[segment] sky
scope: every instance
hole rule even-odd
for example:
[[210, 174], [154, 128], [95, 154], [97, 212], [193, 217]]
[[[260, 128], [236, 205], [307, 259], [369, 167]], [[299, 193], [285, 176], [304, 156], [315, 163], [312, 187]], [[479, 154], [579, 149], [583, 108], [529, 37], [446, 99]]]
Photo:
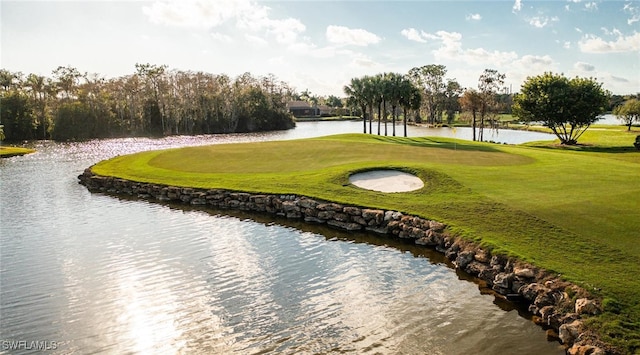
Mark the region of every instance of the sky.
[[477, 88], [478, 78], [485, 69], [494, 69], [506, 75], [505, 86], [517, 93], [526, 78], [548, 72], [561, 73], [568, 77], [593, 77], [613, 94], [630, 94], [640, 92], [640, 1], [598, 0], [561, 0], [529, 1], [525, 0], [463, 1], [458, 0], [370, 1], [352, 0], [342, 1], [308, 0], [295, 1], [215, 0], [146, 1], [10, 1], [0, 0], [0, 66], [5, 69], [48, 76], [59, 66], [73, 66], [82, 72], [95, 73], [107, 78], [134, 74], [136, 63], [166, 65], [171, 69], [197, 71], [235, 76], [248, 72], [256, 76], [274, 75], [300, 92], [308, 89], [312, 94], [344, 96], [343, 88], [352, 78], [386, 72], [406, 73], [412, 68], [432, 64], [446, 65], [446, 78], [457, 80], [464, 88]]

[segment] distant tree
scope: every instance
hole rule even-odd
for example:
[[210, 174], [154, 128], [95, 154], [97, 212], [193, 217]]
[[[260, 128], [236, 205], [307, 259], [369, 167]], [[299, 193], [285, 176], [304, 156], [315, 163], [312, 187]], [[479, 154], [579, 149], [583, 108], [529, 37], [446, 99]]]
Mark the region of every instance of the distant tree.
[[459, 101], [462, 109], [466, 111], [471, 112], [472, 116], [473, 141], [476, 141], [477, 114], [482, 106], [482, 101], [481, 94], [477, 91], [473, 89], [467, 89], [460, 98]]
[[[368, 84], [370, 99], [373, 105], [377, 107], [377, 118], [378, 122], [377, 129], [377, 134], [381, 136], [382, 109], [382, 105], [384, 101], [384, 95], [383, 78], [382, 74], [377, 74], [377, 75], [369, 77]], [[371, 116], [373, 118], [373, 111]]]
[[8, 140], [30, 140], [36, 138], [37, 132], [37, 121], [33, 113], [33, 109], [28, 95], [21, 91], [16, 90], [12, 90], [7, 93], [3, 93], [0, 97], [0, 117], [4, 126], [4, 132]]
[[462, 92], [462, 88], [460, 84], [454, 79], [448, 79], [446, 87], [443, 93], [444, 96], [443, 103], [444, 110], [446, 114], [447, 119], [447, 123], [450, 124], [453, 122], [456, 112], [461, 110], [460, 109], [459, 99]]
[[51, 120], [48, 111], [52, 96], [54, 96], [56, 92], [55, 87], [51, 80], [42, 76], [33, 74], [29, 74], [25, 82], [25, 86], [29, 88], [30, 96], [34, 110], [34, 114], [36, 115], [39, 128], [37, 129], [41, 134], [40, 139], [48, 139], [48, 132], [51, 125]]
[[80, 82], [80, 79], [86, 75], [86, 74], [81, 73], [78, 69], [71, 66], [60, 66], [52, 72], [56, 80], [56, 84], [61, 90], [63, 94], [63, 98], [68, 101], [73, 98]]
[[348, 97], [348, 101], [351, 105], [355, 105], [361, 109], [363, 121], [363, 133], [366, 133], [366, 121], [367, 123], [366, 113], [367, 105], [369, 101], [367, 94], [366, 82], [366, 78], [352, 78], [349, 85], [344, 86], [343, 91]]
[[634, 121], [636, 122], [640, 122], [640, 100], [633, 98], [627, 100], [622, 104], [614, 108], [613, 114], [627, 126], [629, 132], [631, 129], [631, 127]]
[[542, 121], [545, 126], [549, 127], [564, 145], [575, 145], [580, 136], [588, 129], [590, 125], [597, 121], [605, 111], [609, 101], [609, 92], [602, 88], [602, 84], [597, 82], [592, 78], [578, 78], [568, 79], [562, 75], [547, 72], [541, 75], [527, 78], [523, 85], [520, 93], [515, 96], [513, 109], [514, 115], [526, 121]]
[[485, 123], [488, 122], [491, 127], [497, 130], [497, 124], [495, 119], [498, 109], [498, 103], [497, 99], [498, 91], [502, 86], [506, 76], [493, 69], [485, 69], [479, 78], [478, 86], [481, 103], [479, 110], [480, 115], [479, 140], [483, 142]]
[[429, 116], [429, 123], [434, 124], [441, 121], [442, 117], [442, 112], [444, 93], [446, 89], [445, 76], [447, 71], [444, 65], [431, 64], [420, 67], [415, 67], [410, 70], [408, 75], [412, 80], [414, 84], [422, 89], [423, 102], [426, 106]]
[[336, 96], [332, 95], [329, 95], [325, 100], [326, 105], [335, 108], [342, 108], [343, 106], [342, 100]]
[[407, 137], [407, 122], [408, 112], [411, 110], [419, 110], [421, 103], [421, 93], [419, 88], [415, 87], [408, 77], [404, 76], [401, 82], [399, 97], [399, 103], [403, 109], [403, 117], [404, 137]]
[[165, 122], [166, 110], [163, 98], [163, 90], [165, 85], [163, 85], [163, 79], [167, 66], [165, 65], [154, 65], [147, 63], [144, 64], [136, 63], [135, 66], [138, 76], [144, 79], [150, 95], [145, 100], [145, 118], [153, 132], [152, 134], [163, 136], [166, 131], [166, 126]]

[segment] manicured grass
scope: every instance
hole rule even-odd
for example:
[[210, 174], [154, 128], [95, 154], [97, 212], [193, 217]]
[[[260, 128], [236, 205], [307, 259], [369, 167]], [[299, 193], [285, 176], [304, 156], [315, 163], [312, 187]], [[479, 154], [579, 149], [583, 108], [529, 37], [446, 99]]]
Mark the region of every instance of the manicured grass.
[[4, 158], [9, 157], [22, 155], [31, 153], [35, 152], [35, 150], [26, 148], [16, 147], [10, 147], [2, 146], [4, 147], [0, 147], [0, 158]]
[[[628, 134], [619, 128], [588, 131], [580, 140], [583, 145], [575, 149], [558, 148], [555, 143], [541, 142], [524, 146], [512, 146], [472, 142], [443, 138], [405, 138], [352, 134], [291, 141], [205, 146], [139, 153], [102, 162], [92, 168], [95, 173], [134, 180], [172, 185], [272, 193], [294, 193], [343, 203], [398, 210], [447, 223], [453, 231], [493, 249], [517, 257], [561, 274], [567, 279], [607, 298], [608, 311], [591, 321], [594, 326], [603, 329], [604, 338], [632, 352], [640, 347], [640, 183], [640, 152], [630, 147], [638, 131]], [[347, 181], [351, 173], [378, 167], [391, 167], [415, 173], [425, 181], [425, 188], [414, 192], [387, 194], [359, 189]]]

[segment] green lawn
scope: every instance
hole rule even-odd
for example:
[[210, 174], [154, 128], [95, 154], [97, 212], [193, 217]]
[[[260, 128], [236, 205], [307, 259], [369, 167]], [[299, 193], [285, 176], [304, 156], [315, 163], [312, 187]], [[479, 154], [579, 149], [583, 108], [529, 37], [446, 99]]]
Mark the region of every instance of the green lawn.
[[22, 155], [31, 153], [35, 152], [35, 150], [26, 148], [16, 147], [3, 146], [1, 147], [0, 148], [0, 158], [4, 158], [14, 156]]
[[[553, 271], [607, 299], [610, 311], [592, 320], [594, 326], [601, 329], [605, 339], [630, 351], [640, 349], [640, 153], [631, 146], [639, 130], [629, 133], [618, 127], [589, 130], [580, 140], [581, 146], [567, 149], [550, 142], [540, 142], [519, 146], [479, 143], [443, 138], [405, 138], [352, 134], [291, 141], [219, 145], [148, 152], [114, 158], [94, 165], [93, 172], [134, 180], [181, 186], [227, 189], [269, 193], [293, 193], [344, 203], [398, 210], [447, 223], [453, 231], [495, 250], [512, 255]], [[425, 181], [425, 188], [414, 192], [390, 194], [362, 190], [348, 183], [350, 173], [377, 167], [393, 167], [415, 173]]]

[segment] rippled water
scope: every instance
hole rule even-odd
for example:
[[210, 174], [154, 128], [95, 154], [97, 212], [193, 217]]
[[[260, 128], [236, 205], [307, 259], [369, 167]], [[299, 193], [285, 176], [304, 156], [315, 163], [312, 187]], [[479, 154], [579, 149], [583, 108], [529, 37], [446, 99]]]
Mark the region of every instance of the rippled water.
[[497, 303], [492, 295], [481, 295], [477, 285], [462, 279], [439, 255], [386, 239], [275, 220], [265, 216], [231, 215], [89, 193], [75, 178], [85, 168], [105, 158], [142, 150], [189, 145], [305, 137], [361, 128], [357, 123], [304, 123], [294, 131], [235, 136], [172, 137], [163, 139], [119, 139], [72, 143], [35, 142], [36, 154], [0, 160], [0, 353], [33, 353], [38, 345], [59, 353], [169, 354], [176, 353], [294, 354], [303, 353], [461, 354], [536, 354], [562, 353], [557, 343], [547, 342], [544, 331], [509, 306]]

